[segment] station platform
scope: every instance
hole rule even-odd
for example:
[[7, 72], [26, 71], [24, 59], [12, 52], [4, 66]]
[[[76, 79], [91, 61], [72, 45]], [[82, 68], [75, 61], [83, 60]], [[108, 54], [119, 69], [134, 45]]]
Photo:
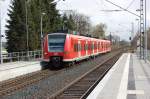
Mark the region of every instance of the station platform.
[[101, 81], [95, 88], [87, 98], [88, 99], [150, 99], [150, 65], [149, 61], [145, 62], [144, 60], [140, 60], [136, 55], [137, 54], [125, 53], [120, 58]]
[[0, 64], [0, 81], [9, 80], [7, 79], [13, 78], [26, 74], [41, 70], [42, 68], [41, 63], [40, 65], [40, 61], [19, 61], [17, 62], [13, 62]]

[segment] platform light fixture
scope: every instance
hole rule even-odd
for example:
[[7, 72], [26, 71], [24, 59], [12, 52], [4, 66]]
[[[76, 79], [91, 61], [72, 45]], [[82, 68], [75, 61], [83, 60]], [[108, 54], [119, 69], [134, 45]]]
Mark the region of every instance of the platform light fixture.
[[43, 58], [43, 16], [47, 14], [43, 12], [42, 14], [41, 12], [41, 20], [40, 24], [41, 30], [41, 51], [42, 53], [41, 52], [42, 56], [41, 54], [42, 58]]

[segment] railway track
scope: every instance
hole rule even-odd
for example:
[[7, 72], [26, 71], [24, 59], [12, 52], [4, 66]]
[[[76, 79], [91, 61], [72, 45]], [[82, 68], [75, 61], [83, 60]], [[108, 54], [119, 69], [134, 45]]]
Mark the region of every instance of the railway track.
[[[76, 66], [72, 66], [66, 69], [66, 68], [60, 70], [54, 71], [49, 70], [45, 70], [33, 73], [19, 77], [18, 77], [15, 79], [9, 80], [5, 82], [0, 83], [0, 97], [6, 96], [7, 97], [7, 94], [10, 98], [8, 99], [16, 99], [16, 98], [12, 98], [12, 96], [11, 95], [12, 93], [13, 97], [15, 96], [15, 93], [18, 94], [18, 90], [22, 91], [23, 90], [27, 91], [26, 87], [29, 86], [29, 87], [33, 85], [35, 87], [31, 87], [30, 91], [33, 90], [32, 94], [31, 95], [27, 97], [26, 95], [20, 96], [22, 97], [30, 99], [35, 99], [33, 98], [39, 99], [39, 97], [43, 99], [43, 97], [46, 98], [48, 97], [53, 98], [59, 99], [63, 98], [63, 94], [61, 94], [66, 92], [65, 90], [73, 87], [69, 87], [78, 81], [79, 80], [83, 78], [86, 74], [90, 74], [90, 72], [84, 73], [83, 74], [85, 75], [83, 75], [78, 78], [76, 76], [75, 80], [76, 78], [78, 79], [74, 81], [74, 79], [72, 80], [70, 80], [72, 76], [69, 73], [70, 71], [74, 70], [73, 71], [80, 68], [80, 65], [84, 64], [84, 62], [81, 63], [83, 64], [76, 64]], [[99, 63], [103, 64], [105, 63], [104, 60], [107, 61], [109, 61], [105, 59], [107, 59], [114, 54], [115, 57], [117, 52], [118, 54], [118, 51], [113, 51], [115, 52], [111, 53], [102, 56], [102, 57], [99, 58], [101, 59], [95, 64]], [[53, 81], [55, 84], [55, 87], [54, 84], [50, 85], [45, 85], [45, 82], [43, 86], [42, 84], [39, 85], [44, 87], [44, 90], [38, 89], [38, 91], [35, 89], [37, 85], [35, 84], [38, 82], [42, 83], [42, 80], [47, 80], [47, 81], [52, 83]], [[59, 83], [55, 83], [55, 81], [53, 80], [61, 79], [58, 77], [61, 77], [61, 78], [66, 84], [63, 85], [56, 85]], [[95, 78], [93, 77], [91, 81], [89, 81], [94, 83]], [[79, 85], [75, 86], [74, 85], [73, 88], [76, 87], [78, 88], [82, 86]], [[89, 68], [97, 68], [96, 65], [91, 67]], [[67, 77], [66, 79], [66, 73], [68, 76], [70, 75], [70, 77]], [[88, 69], [91, 71], [94, 69]], [[84, 86], [86, 83], [83, 82]], [[65, 77], [63, 78], [62, 78], [63, 75]], [[100, 60], [102, 61], [104, 62], [100, 62]], [[103, 68], [107, 68], [105, 67], [103, 66]], [[65, 86], [67, 87], [64, 88], [64, 85]], [[2, 98], [2, 99], [6, 99], [6, 98]], [[71, 99], [73, 98], [69, 98], [67, 99]], [[78, 69], [77, 72], [79, 73]], [[85, 90], [87, 91], [86, 87]], [[104, 71], [104, 69], [101, 70]], [[65, 85], [68, 84], [68, 86]], [[56, 91], [60, 90], [59, 91], [59, 92]], [[57, 79], [53, 79], [54, 78], [55, 78]], [[88, 80], [87, 78], [86, 81]], [[69, 83], [72, 82], [71, 84]], [[34, 91], [35, 90], [36, 90], [36, 92]], [[77, 90], [76, 92], [78, 93]], [[23, 98], [18, 98], [21, 99]], [[92, 59], [91, 61], [93, 61]], [[54, 91], [53, 89], [54, 87]], [[66, 96], [65, 94], [64, 96]], [[111, 58], [110, 59], [111, 61]], [[85, 62], [86, 64], [86, 61]], [[49, 78], [51, 79], [48, 79]], [[91, 87], [91, 84], [90, 85]], [[23, 92], [24, 94], [24, 91]]]
[[107, 59], [100, 64], [98, 65], [94, 68], [80, 77], [78, 78], [67, 86], [60, 90], [56, 93], [50, 96], [49, 99], [86, 99], [86, 98], [95, 87], [105, 75], [113, 65], [117, 61], [121, 54], [120, 52]]
[[0, 96], [2, 96], [10, 93], [23, 88], [30, 85], [43, 79], [45, 79], [50, 76], [55, 74], [56, 73], [60, 72], [58, 71], [51, 71], [50, 73], [50, 70], [41, 70], [43, 71], [39, 71], [32, 73], [21, 76], [14, 79], [11, 79], [0, 83]]

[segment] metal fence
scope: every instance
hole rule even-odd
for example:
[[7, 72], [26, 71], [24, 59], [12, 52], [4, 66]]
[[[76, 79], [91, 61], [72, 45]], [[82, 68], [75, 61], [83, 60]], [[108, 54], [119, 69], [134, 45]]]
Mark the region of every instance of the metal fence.
[[147, 55], [148, 53], [148, 59], [150, 62], [150, 51], [149, 49]]
[[[139, 49], [135, 50], [136, 53], [139, 58], [140, 58], [140, 49], [138, 48]], [[150, 62], [150, 50], [148, 50], [147, 53], [147, 57]]]
[[2, 54], [2, 57], [3, 63], [9, 62], [22, 61], [31, 61], [39, 59], [41, 59], [42, 55], [42, 51], [41, 50], [37, 50], [35, 51], [30, 51], [26, 52], [28, 51], [24, 52], [26, 51], [22, 52], [15, 52]]

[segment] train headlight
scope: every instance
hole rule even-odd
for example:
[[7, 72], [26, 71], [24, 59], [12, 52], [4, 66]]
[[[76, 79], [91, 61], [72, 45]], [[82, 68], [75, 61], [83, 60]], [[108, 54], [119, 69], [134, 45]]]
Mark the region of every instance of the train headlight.
[[49, 54], [45, 52], [44, 55], [45, 55]]

